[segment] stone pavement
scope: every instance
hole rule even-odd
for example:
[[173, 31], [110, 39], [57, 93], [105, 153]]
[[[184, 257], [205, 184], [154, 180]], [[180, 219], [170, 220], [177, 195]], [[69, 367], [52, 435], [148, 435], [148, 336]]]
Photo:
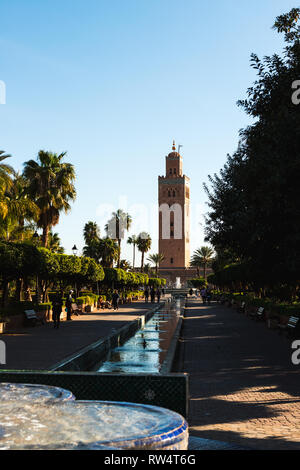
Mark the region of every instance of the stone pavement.
[[118, 329], [122, 327], [127, 323], [133, 321], [148, 310], [155, 307], [155, 304], [140, 301], [130, 304], [120, 305], [118, 311], [108, 310], [99, 310], [92, 313], [72, 317], [72, 321], [67, 321], [61, 322], [59, 329], [54, 329], [52, 322], [40, 326], [23, 328], [12, 333], [0, 335], [0, 339], [5, 342], [6, 348], [6, 365], [0, 365], [0, 369], [32, 369], [46, 370], [58, 362], [100, 339], [110, 335], [114, 329]]
[[191, 434], [200, 438], [226, 442], [252, 449], [300, 449], [300, 365], [296, 366], [291, 363], [291, 342], [273, 330], [268, 330], [264, 323], [257, 322], [234, 310], [214, 303], [209, 306], [202, 305], [199, 300], [189, 300], [185, 316], [179, 350], [176, 372], [188, 372], [190, 376], [190, 407], [188, 420]]

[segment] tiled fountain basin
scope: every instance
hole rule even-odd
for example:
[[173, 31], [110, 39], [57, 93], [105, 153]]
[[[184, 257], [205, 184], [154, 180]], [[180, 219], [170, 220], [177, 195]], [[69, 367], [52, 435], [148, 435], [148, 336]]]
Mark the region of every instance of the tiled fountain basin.
[[[11, 383], [0, 383], [0, 392], [1, 402], [5, 402], [10, 401], [16, 402], [20, 400], [30, 402], [37, 401], [38, 403], [43, 402], [64, 401], [75, 400], [75, 396], [68, 390], [59, 387], [46, 385], [29, 384]], [[1, 421], [0, 424], [1, 427]]]
[[188, 445], [188, 430], [187, 423], [181, 415], [163, 408], [146, 405], [119, 402], [77, 401], [43, 403], [20, 401], [0, 402], [0, 450], [27, 449], [78, 449], [103, 449], [186, 450]]

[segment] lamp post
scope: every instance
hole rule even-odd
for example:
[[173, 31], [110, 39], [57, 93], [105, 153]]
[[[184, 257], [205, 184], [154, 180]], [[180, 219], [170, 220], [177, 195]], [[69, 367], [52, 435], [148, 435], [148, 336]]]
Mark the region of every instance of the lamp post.
[[[36, 303], [38, 304], [40, 299], [38, 298], [40, 297], [39, 292], [39, 288], [38, 273], [36, 276]], [[39, 236], [36, 230], [33, 235], [33, 237], [34, 245], [37, 246], [39, 240]]]
[[[72, 249], [74, 257], [75, 256], [77, 256], [78, 249], [77, 248], [75, 243]], [[75, 295], [77, 299], [77, 288], [76, 279], [75, 281]]]

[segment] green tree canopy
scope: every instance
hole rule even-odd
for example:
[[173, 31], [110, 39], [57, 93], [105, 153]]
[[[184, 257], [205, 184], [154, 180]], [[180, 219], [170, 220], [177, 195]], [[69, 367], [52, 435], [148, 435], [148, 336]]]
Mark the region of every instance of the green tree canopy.
[[284, 32], [287, 45], [281, 58], [278, 54], [260, 59], [252, 53], [251, 65], [257, 72], [257, 78], [253, 86], [248, 89], [248, 97], [238, 103], [255, 121], [241, 132], [241, 139], [237, 150], [227, 161], [220, 174], [209, 178], [211, 187], [205, 186], [209, 201], [209, 211], [206, 218], [206, 238], [217, 248], [230, 252], [232, 256], [249, 266], [255, 266], [254, 271], [258, 274], [268, 271], [270, 280], [274, 283], [298, 279], [300, 268], [300, 187], [299, 183], [300, 173], [299, 145], [300, 129], [300, 106], [293, 100], [294, 82], [300, 78], [300, 30], [298, 25], [299, 9], [294, 9], [288, 13], [277, 18], [274, 27], [280, 32]]

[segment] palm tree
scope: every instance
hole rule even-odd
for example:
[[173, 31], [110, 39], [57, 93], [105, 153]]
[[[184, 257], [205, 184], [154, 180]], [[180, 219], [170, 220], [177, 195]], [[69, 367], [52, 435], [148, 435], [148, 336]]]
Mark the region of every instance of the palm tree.
[[11, 178], [15, 173], [13, 168], [9, 165], [5, 163], [1, 163], [2, 162], [6, 159], [11, 157], [11, 155], [7, 154], [6, 155], [4, 150], [0, 150], [0, 190], [2, 188], [1, 187], [9, 185], [11, 182]]
[[157, 277], [158, 275], [158, 269], [159, 265], [165, 258], [163, 254], [159, 253], [155, 254], [153, 254], [148, 257], [147, 260], [155, 264], [155, 271]]
[[133, 246], [133, 270], [135, 267], [135, 250], [137, 243], [138, 237], [135, 235], [133, 235], [129, 237], [127, 241], [128, 244], [132, 244]]
[[152, 265], [149, 263], [145, 263], [144, 265], [143, 272], [147, 274], [148, 274], [149, 277], [154, 277], [155, 273], [154, 273]]
[[89, 221], [89, 222], [85, 224], [83, 234], [86, 245], [90, 245], [93, 241], [98, 241], [100, 238], [100, 229], [97, 224], [96, 222]]
[[17, 174], [15, 177], [1, 194], [1, 201], [6, 210], [1, 214], [0, 221], [2, 237], [5, 231], [4, 239], [9, 240], [18, 240], [22, 241], [33, 231], [33, 227], [32, 223], [37, 219], [39, 211], [37, 205], [33, 202], [29, 196], [27, 186], [23, 176]]
[[34, 200], [39, 209], [39, 216], [37, 222], [37, 226], [43, 230], [42, 237], [42, 242], [44, 247], [48, 247], [49, 230], [58, 223], [61, 211], [68, 212], [70, 209], [69, 201], [75, 200], [76, 194], [74, 185], [75, 173], [73, 165], [69, 163], [62, 163], [62, 160], [66, 154], [65, 152], [58, 155], [54, 153], [41, 150], [38, 154], [38, 161], [30, 160], [25, 162], [23, 175], [28, 182], [28, 188], [30, 196]]
[[54, 253], [62, 254], [64, 253], [64, 249], [61, 245], [61, 240], [58, 234], [59, 233], [53, 233], [51, 230], [49, 233], [49, 237], [48, 246], [49, 250], [53, 252]]
[[113, 240], [109, 238], [104, 238], [99, 240], [99, 258], [103, 267], [113, 267], [113, 263], [118, 260], [119, 254], [119, 249], [118, 245], [115, 240]]
[[83, 249], [83, 255], [90, 258], [94, 259], [97, 262], [99, 262], [101, 256], [100, 249], [100, 238], [99, 240], [95, 240], [90, 242], [89, 244], [84, 246]]
[[191, 259], [191, 266], [193, 266], [197, 267], [197, 271], [199, 276], [199, 269], [202, 265], [203, 267], [203, 276], [206, 280], [206, 269], [207, 267], [211, 262], [213, 258], [214, 254], [214, 250], [211, 248], [207, 246], [202, 246], [202, 247], [194, 251], [194, 252]]
[[12, 184], [12, 178], [11, 178], [15, 173], [12, 167], [9, 165], [5, 163], [1, 163], [2, 162], [6, 159], [11, 157], [11, 156], [7, 154], [2, 150], [0, 150], [0, 215], [1, 217], [5, 217], [6, 216], [8, 212], [8, 208], [5, 202], [4, 197], [4, 193], [7, 188]]
[[130, 215], [119, 208], [117, 211], [112, 213], [112, 218], [108, 222], [105, 227], [106, 232], [108, 237], [114, 240], [117, 240], [119, 249], [119, 254], [117, 262], [117, 266], [119, 269], [120, 265], [121, 245], [121, 241], [124, 237], [125, 231], [128, 231], [132, 223], [132, 219]]
[[131, 267], [130, 263], [126, 260], [126, 259], [122, 259], [121, 261], [120, 259], [120, 268], [126, 271], [127, 271], [132, 268]]
[[145, 232], [141, 232], [138, 236], [137, 243], [138, 250], [141, 251], [142, 254], [141, 259], [141, 272], [143, 272], [144, 268], [144, 254], [148, 251], [150, 250], [152, 241], [150, 236], [149, 234]]

